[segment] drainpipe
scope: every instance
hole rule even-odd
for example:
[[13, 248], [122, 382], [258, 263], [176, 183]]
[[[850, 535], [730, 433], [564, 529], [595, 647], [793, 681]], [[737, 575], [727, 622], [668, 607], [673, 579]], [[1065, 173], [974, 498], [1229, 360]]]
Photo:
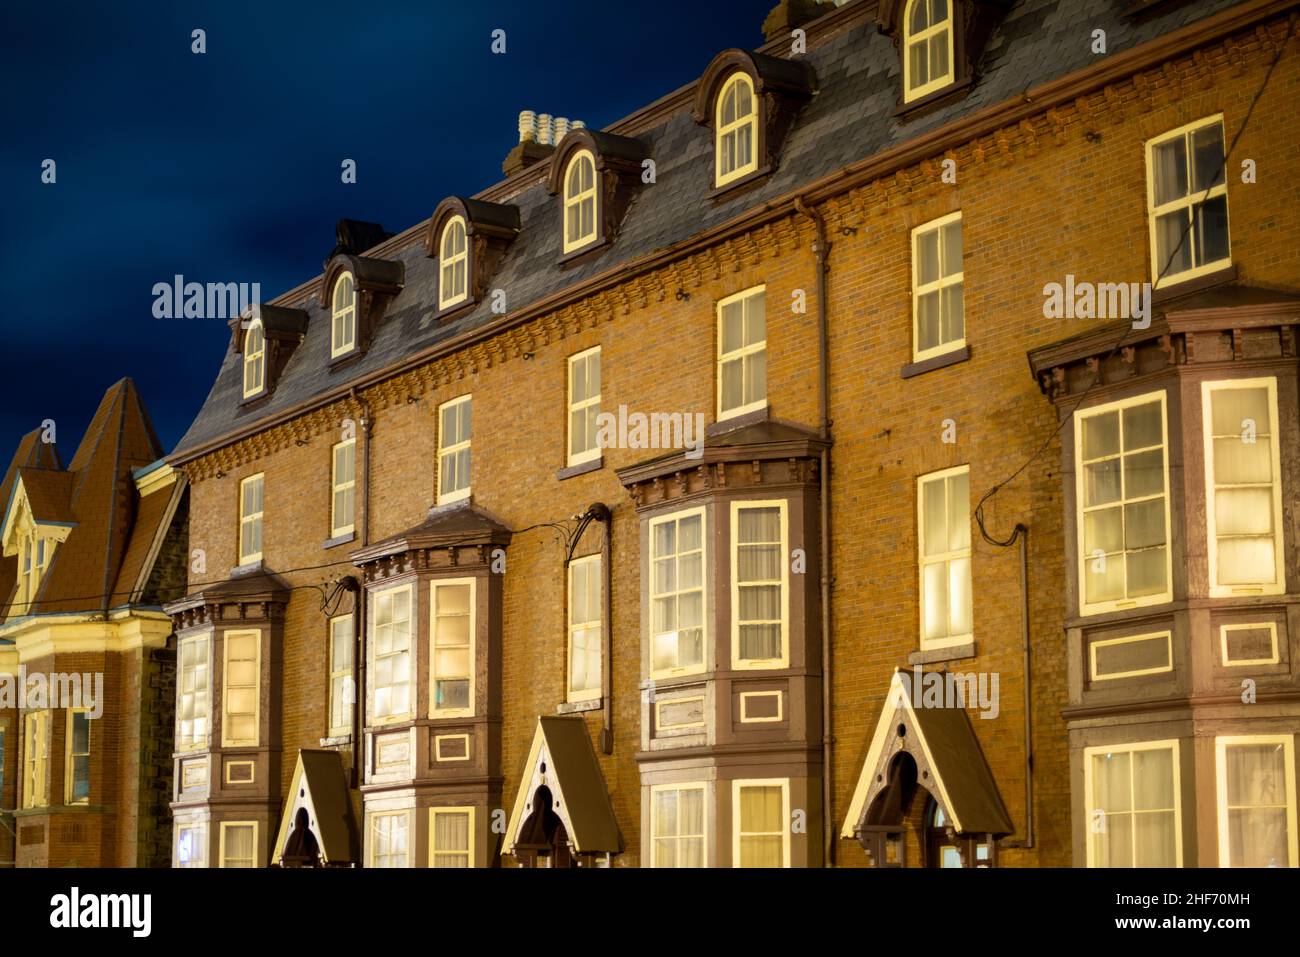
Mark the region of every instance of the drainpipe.
[[816, 291], [818, 328], [819, 386], [818, 400], [819, 438], [828, 443], [820, 452], [819, 479], [820, 572], [823, 758], [822, 787], [823, 841], [823, 866], [834, 866], [835, 848], [832, 782], [833, 741], [831, 719], [832, 687], [831, 632], [831, 547], [829, 451], [830, 432], [829, 397], [827, 280], [829, 247], [823, 216], [806, 204], [803, 197], [797, 197], [794, 204], [796, 211], [810, 219], [816, 229], [813, 250], [816, 261]]
[[373, 421], [369, 404], [354, 385], [349, 393], [356, 404], [360, 406], [362, 412], [360, 423], [364, 438], [362, 450], [362, 478], [361, 519], [358, 526], [360, 540], [358, 547], [365, 547], [368, 542], [370, 483], [370, 449]]
[[1024, 702], [1025, 776], [1025, 838], [1022, 846], [1027, 849], [1035, 847], [1033, 803], [1034, 799], [1031, 694], [1030, 602], [1028, 587], [1028, 527], [1020, 523], [1016, 529], [1019, 533], [1020, 580], [1022, 596], [1022, 655]]
[[346, 576], [341, 585], [354, 595], [354, 642], [353, 655], [355, 680], [353, 692], [352, 749], [353, 764], [352, 769], [352, 788], [359, 788], [362, 780], [361, 767], [363, 756], [364, 695], [365, 681], [365, 647], [364, 643], [365, 627], [365, 596], [363, 587], [355, 576]]
[[605, 755], [613, 754], [614, 744], [612, 723], [613, 671], [612, 657], [613, 653], [612, 587], [613, 583], [612, 568], [612, 516], [609, 509], [600, 502], [599, 507], [594, 505], [588, 509], [604, 527], [601, 556], [604, 585], [602, 593], [603, 647], [602, 651], [603, 671], [602, 679], [603, 703], [603, 724], [601, 738], [601, 749]]

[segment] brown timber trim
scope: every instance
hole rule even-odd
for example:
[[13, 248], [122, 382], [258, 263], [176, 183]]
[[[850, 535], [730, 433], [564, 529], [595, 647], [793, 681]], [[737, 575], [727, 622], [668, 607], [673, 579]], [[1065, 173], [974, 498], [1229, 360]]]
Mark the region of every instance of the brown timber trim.
[[[347, 396], [352, 389], [366, 388], [519, 326], [598, 292], [655, 270], [678, 259], [795, 213], [794, 203], [800, 198], [808, 205], [821, 203], [953, 148], [1075, 99], [1145, 69], [1294, 9], [1300, 0], [1247, 0], [1241, 4], [1126, 51], [1109, 56], [1091, 66], [1043, 84], [840, 169], [753, 208], [717, 226], [633, 260], [619, 264], [580, 283], [555, 292], [500, 320], [466, 332], [407, 356], [389, 366], [319, 394], [267, 418], [245, 425], [166, 459], [171, 466], [184, 464], [247, 436], [261, 432]], [[474, 198], [497, 201], [545, 178], [545, 164], [538, 164], [521, 175], [477, 194]], [[430, 222], [426, 219], [366, 253], [369, 258], [388, 258], [425, 236]], [[272, 305], [292, 306], [320, 290], [320, 275], [271, 301]], [[680, 109], [689, 109], [693, 83], [665, 99], [681, 97]], [[630, 118], [608, 128], [625, 136], [637, 127]]]

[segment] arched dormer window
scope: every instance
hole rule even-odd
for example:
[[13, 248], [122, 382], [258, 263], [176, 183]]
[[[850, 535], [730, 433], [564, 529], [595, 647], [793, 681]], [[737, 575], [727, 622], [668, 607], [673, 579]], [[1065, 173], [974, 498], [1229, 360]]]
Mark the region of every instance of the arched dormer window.
[[265, 389], [266, 355], [264, 330], [261, 320], [255, 320], [249, 326], [245, 337], [243, 365], [243, 397], [247, 399], [261, 393]]
[[782, 146], [801, 109], [816, 90], [816, 76], [811, 66], [803, 60], [791, 60], [734, 48], [717, 53], [697, 83], [692, 116], [695, 122], [712, 129], [714, 152], [712, 198], [721, 199], [770, 174], [779, 164]]
[[597, 189], [594, 157], [590, 151], [582, 150], [576, 154], [570, 162], [565, 175], [564, 198], [564, 229], [563, 252], [568, 253], [591, 244], [598, 238], [597, 217]]
[[715, 182], [717, 186], [723, 186], [757, 170], [757, 142], [758, 110], [752, 82], [745, 73], [737, 71], [725, 84], [716, 102], [715, 135]]
[[910, 102], [954, 82], [954, 41], [952, 0], [910, 0], [904, 16], [904, 102]]
[[444, 309], [462, 302], [468, 297], [468, 249], [465, 219], [459, 215], [448, 220], [442, 231], [439, 247], [440, 276], [439, 291], [439, 308]]
[[335, 283], [332, 298], [331, 359], [337, 357], [353, 350], [356, 346], [356, 298], [355, 281], [352, 272], [344, 272]]

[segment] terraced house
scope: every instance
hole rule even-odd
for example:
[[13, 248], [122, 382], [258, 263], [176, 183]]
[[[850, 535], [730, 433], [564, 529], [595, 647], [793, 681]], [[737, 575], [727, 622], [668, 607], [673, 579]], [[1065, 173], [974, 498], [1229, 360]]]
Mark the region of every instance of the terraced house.
[[853, 0], [840, 6], [784, 2], [767, 16], [765, 47], [721, 51], [691, 83], [602, 130], [525, 113], [502, 181], [470, 195], [429, 195], [430, 218], [396, 234], [344, 219], [320, 275], [236, 320], [212, 393], [168, 462], [192, 483], [190, 594], [167, 607], [178, 629], [173, 861], [176, 866], [983, 866], [1297, 863], [1294, 750], [1300, 723], [1295, 532], [1300, 185], [1295, 166], [1295, 1]]
[[64, 466], [56, 444], [57, 422], [49, 421], [22, 438], [0, 485], [2, 507], [0, 585], [5, 604], [0, 619], [0, 867], [88, 867], [165, 866], [167, 862], [173, 711], [174, 641], [172, 623], [160, 605], [184, 593], [187, 501], [185, 478], [161, 461], [162, 450], [134, 383], [124, 378], [106, 392], [70, 462]]

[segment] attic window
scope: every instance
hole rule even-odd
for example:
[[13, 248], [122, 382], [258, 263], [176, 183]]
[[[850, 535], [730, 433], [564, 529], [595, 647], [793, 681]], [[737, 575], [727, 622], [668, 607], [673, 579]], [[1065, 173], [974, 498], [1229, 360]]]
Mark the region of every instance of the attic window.
[[462, 302], [467, 298], [468, 252], [465, 219], [456, 215], [448, 221], [441, 234], [440, 253], [439, 308], [444, 309]]
[[265, 390], [265, 338], [262, 322], [255, 320], [249, 325], [245, 339], [243, 366], [243, 397], [246, 399], [257, 395]]
[[954, 37], [952, 11], [949, 0], [910, 0], [905, 16], [904, 41], [904, 102], [910, 102], [950, 84], [954, 81]]
[[355, 281], [352, 273], [344, 272], [335, 283], [332, 301], [331, 359], [352, 351], [356, 346], [356, 304]]
[[564, 235], [563, 252], [568, 253], [593, 243], [598, 239], [597, 216], [597, 195], [594, 157], [590, 151], [584, 150], [575, 155], [569, 164], [565, 179], [564, 198]]
[[726, 83], [717, 99], [715, 131], [716, 185], [723, 186], [757, 170], [757, 152], [755, 148], [757, 137], [758, 114], [752, 81], [742, 72], [737, 71]]

